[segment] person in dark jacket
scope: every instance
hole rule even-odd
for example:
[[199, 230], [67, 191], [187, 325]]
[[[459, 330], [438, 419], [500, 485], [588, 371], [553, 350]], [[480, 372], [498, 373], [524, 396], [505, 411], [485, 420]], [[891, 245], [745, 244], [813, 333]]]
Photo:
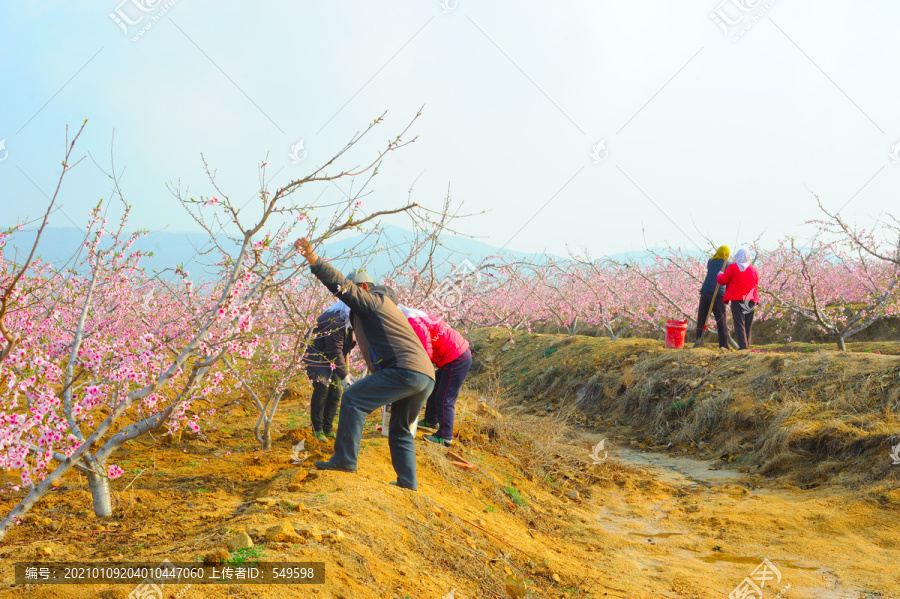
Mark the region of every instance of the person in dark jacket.
[[311, 271], [333, 294], [350, 308], [350, 320], [358, 346], [370, 374], [352, 384], [345, 392], [339, 418], [334, 455], [326, 462], [314, 462], [318, 469], [356, 472], [365, 417], [381, 407], [391, 404], [391, 418], [389, 424], [389, 448], [397, 479], [393, 484], [408, 489], [417, 490], [415, 444], [411, 429], [434, 386], [434, 368], [421, 343], [406, 318], [399, 310], [391, 290], [382, 286], [371, 286], [373, 281], [355, 276], [356, 283], [348, 279], [327, 262], [320, 259], [313, 250], [308, 239], [296, 240], [295, 246], [308, 261]]
[[735, 262], [728, 266], [724, 272], [718, 275], [717, 280], [720, 284], [727, 286], [724, 298], [725, 305], [730, 303], [734, 325], [735, 337], [740, 350], [747, 350], [751, 343], [751, 330], [755, 309], [759, 302], [757, 287], [759, 278], [757, 270], [750, 262], [749, 253], [744, 249], [740, 249], [735, 256]]
[[726, 286], [717, 284], [717, 277], [724, 269], [730, 254], [729, 246], [721, 246], [707, 263], [707, 273], [700, 290], [700, 298], [698, 312], [698, 321], [696, 331], [696, 338], [698, 342], [706, 329], [711, 307], [716, 324], [719, 348], [729, 349], [726, 309], [723, 300]]
[[336, 438], [333, 428], [333, 422], [341, 399], [342, 389], [350, 381], [345, 357], [351, 350], [354, 344], [352, 335], [349, 331], [349, 307], [339, 300], [318, 317], [313, 333], [313, 338], [304, 355], [303, 361], [306, 366], [306, 371], [313, 387], [311, 399], [310, 416], [314, 435], [320, 442], [324, 442], [329, 438]]

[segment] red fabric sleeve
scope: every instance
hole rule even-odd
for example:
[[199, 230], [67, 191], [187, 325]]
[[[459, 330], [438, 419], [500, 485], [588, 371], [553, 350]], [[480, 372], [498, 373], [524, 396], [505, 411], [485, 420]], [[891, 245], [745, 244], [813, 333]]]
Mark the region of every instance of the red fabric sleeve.
[[732, 264], [728, 266], [724, 272], [718, 274], [716, 280], [718, 284], [727, 286], [733, 275], [735, 270], [738, 268], [736, 264], [732, 263]]
[[425, 322], [419, 318], [409, 318], [409, 322], [424, 348], [429, 358], [433, 363], [433, 347], [430, 332]]

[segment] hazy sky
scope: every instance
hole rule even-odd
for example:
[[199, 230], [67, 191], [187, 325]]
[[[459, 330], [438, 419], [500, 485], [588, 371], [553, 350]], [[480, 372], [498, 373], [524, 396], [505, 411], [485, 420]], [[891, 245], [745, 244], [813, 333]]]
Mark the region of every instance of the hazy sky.
[[[40, 212], [60, 172], [65, 127], [90, 119], [79, 149], [107, 167], [114, 128], [116, 165], [125, 166], [124, 191], [134, 208], [132, 226], [175, 231], [198, 230], [164, 186], [178, 179], [196, 195], [214, 193], [203, 175], [202, 152], [233, 199], [250, 198], [259, 184], [259, 163], [267, 156], [273, 186], [305, 174], [386, 109], [387, 121], [343, 165], [362, 164], [426, 103], [424, 114], [413, 129], [419, 140], [388, 158], [364, 207], [371, 210], [401, 204], [415, 179], [414, 200], [437, 207], [450, 183], [453, 197], [470, 211], [488, 211], [463, 223], [463, 230], [492, 244], [519, 250], [565, 253], [567, 247], [587, 247], [596, 255], [667, 243], [692, 248], [707, 234], [719, 243], [747, 242], [765, 231], [768, 243], [787, 233], [802, 234], [804, 221], [817, 215], [812, 190], [830, 207], [864, 224], [886, 210], [899, 213], [900, 166], [889, 155], [900, 139], [900, 54], [897, 43], [900, 3], [890, 0], [861, 3], [801, 0], [692, 0], [685, 2], [443, 0], [378, 2], [306, 0], [245, 3], [197, 0], [28, 1], [0, 3], [0, 158], [0, 223], [7, 225]], [[110, 192], [107, 180], [88, 159], [67, 177], [55, 226], [82, 225], [91, 206]], [[307, 197], [340, 197], [340, 191], [328, 186], [303, 190]], [[307, 156], [294, 165], [289, 150], [302, 138]], [[722, 29], [710, 15], [718, 10]]]

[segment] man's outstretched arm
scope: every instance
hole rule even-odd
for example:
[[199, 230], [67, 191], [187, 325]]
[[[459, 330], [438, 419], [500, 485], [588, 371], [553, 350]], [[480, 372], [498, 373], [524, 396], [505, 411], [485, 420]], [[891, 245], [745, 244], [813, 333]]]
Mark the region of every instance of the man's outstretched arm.
[[312, 248], [308, 238], [300, 238], [293, 244], [309, 263], [311, 272], [322, 282], [331, 293], [343, 301], [354, 311], [360, 313], [367, 313], [372, 311], [377, 303], [371, 293], [359, 287], [350, 281], [329, 263], [318, 256]]

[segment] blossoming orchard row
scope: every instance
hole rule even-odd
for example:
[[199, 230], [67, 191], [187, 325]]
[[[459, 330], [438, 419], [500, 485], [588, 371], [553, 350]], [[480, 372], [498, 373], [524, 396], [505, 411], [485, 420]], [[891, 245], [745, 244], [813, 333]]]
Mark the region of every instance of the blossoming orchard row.
[[[651, 253], [648, 259], [626, 263], [607, 260], [592, 261], [576, 255], [567, 260], [548, 259], [536, 264], [509, 263], [477, 269], [474, 274], [452, 283], [460, 300], [449, 308], [447, 316], [469, 328], [488, 325], [527, 329], [537, 325], [552, 325], [571, 334], [589, 330], [616, 339], [623, 335], [648, 335], [664, 331], [666, 319], [687, 320], [691, 328], [696, 325], [700, 288], [707, 271], [707, 257], [675, 249]], [[868, 251], [876, 245], [860, 246], [846, 236], [828, 241], [819, 236], [800, 246], [794, 238], [784, 238], [772, 249], [754, 248], [754, 264], [760, 275], [759, 292], [762, 300], [754, 318], [773, 321], [781, 341], [790, 342], [789, 332], [795, 322], [806, 321], [843, 349], [846, 339], [884, 318], [900, 313], [900, 270], [895, 249], [874, 254]], [[439, 308], [449, 302], [433, 301]]]
[[[270, 428], [284, 389], [304, 376], [300, 364], [315, 318], [331, 299], [295, 257], [291, 241], [308, 236], [315, 246], [346, 230], [360, 232], [378, 248], [380, 217], [405, 214], [416, 234], [407, 247], [383, 250], [394, 260], [394, 270], [381, 276], [409, 306], [440, 314], [462, 329], [494, 325], [516, 330], [550, 322], [573, 334], [592, 326], [612, 337], [660, 331], [668, 318], [693, 319], [706, 259], [677, 249], [653, 255], [652, 259], [628, 264], [580, 256], [529, 263], [497, 255], [443, 277], [447, 264], [436, 264], [441, 235], [453, 218], [447, 199], [440, 211], [427, 210], [412, 201], [395, 209], [363, 213], [359, 193], [328, 205], [300, 204], [291, 196], [303, 187], [346, 177], [372, 177], [385, 155], [406, 145], [401, 134], [387, 143], [374, 160], [354, 169], [327, 172], [382, 119], [377, 119], [321, 168], [271, 192], [263, 186], [250, 209], [235, 205], [218, 186], [213, 170], [207, 170], [215, 196], [196, 199], [172, 190], [186, 211], [210, 236], [202, 255], [214, 275], [201, 283], [180, 266], [152, 275], [141, 267], [145, 255], [132, 247], [140, 233], [125, 234], [129, 211], [114, 171], [112, 196], [91, 211], [82, 247], [63, 267], [38, 261], [37, 249], [66, 173], [79, 163], [70, 156], [81, 131], [69, 142], [57, 190], [37, 228], [33, 246], [13, 260], [0, 257], [0, 466], [13, 481], [4, 486], [19, 502], [0, 522], [0, 538], [73, 467], [86, 476], [97, 517], [112, 514], [109, 481], [123, 474], [113, 455], [125, 443], [157, 430], [200, 432], [226, 402], [246, 401], [260, 414], [252, 434], [264, 449], [271, 445]], [[787, 238], [771, 250], [754, 249], [763, 300], [758, 317], [786, 323], [806, 319], [843, 345], [843, 340], [883, 317], [897, 314], [900, 273], [896, 226], [882, 227], [888, 241], [879, 243], [871, 232], [855, 230], [827, 211], [812, 240], [802, 244]], [[340, 256], [359, 264], [372, 255], [358, 246]], [[113, 206], [120, 211], [114, 227], [104, 217]], [[223, 245], [219, 232], [227, 225], [232, 245]], [[0, 234], [1, 251], [18, 230]]]
[[[55, 267], [37, 260], [40, 243], [67, 173], [83, 160], [73, 158], [73, 150], [85, 124], [67, 142], [62, 172], [44, 216], [34, 221], [36, 235], [29, 249], [17, 243], [14, 260], [0, 257], [0, 469], [17, 479], [3, 490], [21, 499], [0, 522], [0, 540], [71, 468], [85, 474], [97, 517], [112, 515], [109, 480], [124, 473], [111, 458], [122, 445], [158, 429], [202, 431], [203, 423], [236, 394], [248, 395], [261, 415], [253, 433], [264, 448], [270, 443], [269, 428], [287, 382], [296, 377], [312, 319], [329, 298], [298, 266], [290, 240], [307, 235], [317, 244], [344, 231], [376, 231], [378, 219], [391, 214], [406, 214], [424, 246], [436, 239], [449, 217], [409, 203], [396, 209], [362, 213], [361, 197], [367, 186], [338, 203], [299, 205], [292, 196], [303, 187], [346, 178], [372, 178], [386, 155], [413, 142], [401, 138], [421, 113], [400, 134], [386, 143], [370, 161], [348, 170], [335, 170], [342, 157], [383, 121], [380, 116], [316, 171], [270, 192], [263, 182], [254, 203], [236, 205], [220, 187], [211, 168], [205, 170], [216, 195], [196, 199], [174, 186], [172, 193], [195, 222], [209, 234], [209, 243], [198, 253], [214, 276], [200, 285], [180, 265], [152, 275], [141, 268], [142, 253], [132, 248], [139, 233], [125, 234], [130, 211], [120, 184], [121, 172], [105, 172], [112, 181], [111, 195], [91, 212], [82, 246], [63, 266]], [[0, 256], [13, 235], [21, 232], [24, 224], [0, 235]], [[266, 162], [260, 164], [260, 181], [266, 182]], [[105, 215], [118, 214], [113, 227]]]

